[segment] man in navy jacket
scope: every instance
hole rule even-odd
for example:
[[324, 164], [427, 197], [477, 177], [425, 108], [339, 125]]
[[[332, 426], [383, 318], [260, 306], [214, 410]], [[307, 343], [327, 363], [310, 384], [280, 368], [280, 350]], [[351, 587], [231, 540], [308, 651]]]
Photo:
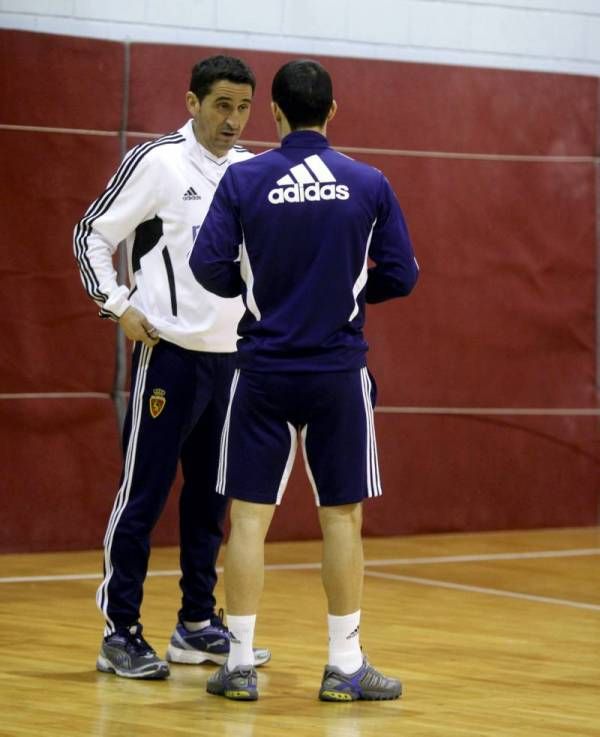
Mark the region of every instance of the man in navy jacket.
[[290, 61], [277, 72], [272, 85], [272, 109], [282, 146], [230, 167], [223, 177], [190, 256], [191, 269], [203, 287], [223, 297], [242, 295], [246, 309], [238, 328], [238, 362], [222, 437], [217, 492], [232, 497], [231, 533], [224, 561], [228, 623], [232, 635], [229, 659], [208, 681], [207, 691], [235, 699], [258, 699], [257, 678], [253, 667], [252, 648], [256, 613], [263, 583], [264, 540], [276, 506], [282, 500], [299, 439], [302, 444], [307, 472], [313, 488], [323, 535], [323, 580], [328, 602], [329, 655], [319, 694], [326, 701], [398, 698], [402, 684], [377, 672], [361, 654], [359, 631], [363, 568], [361, 529], [363, 499], [382, 495], [373, 418], [374, 387], [366, 367], [367, 346], [363, 334], [366, 304], [408, 295], [417, 281], [418, 269], [400, 206], [383, 173], [331, 149], [325, 136], [326, 126], [336, 112], [329, 73], [313, 60]]

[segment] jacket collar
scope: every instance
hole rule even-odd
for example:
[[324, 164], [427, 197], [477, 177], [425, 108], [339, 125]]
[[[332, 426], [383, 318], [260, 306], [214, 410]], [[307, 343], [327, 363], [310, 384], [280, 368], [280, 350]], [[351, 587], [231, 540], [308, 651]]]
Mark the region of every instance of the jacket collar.
[[296, 130], [285, 136], [281, 141], [281, 148], [292, 147], [298, 147], [302, 148], [306, 147], [317, 148], [325, 148], [329, 147], [328, 139], [323, 135], [315, 131], [309, 130]]

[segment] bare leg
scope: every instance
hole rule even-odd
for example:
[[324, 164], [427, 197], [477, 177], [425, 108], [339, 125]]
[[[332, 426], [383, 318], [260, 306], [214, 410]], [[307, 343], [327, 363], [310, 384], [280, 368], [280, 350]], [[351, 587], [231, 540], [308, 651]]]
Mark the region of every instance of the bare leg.
[[240, 616], [256, 615], [264, 583], [264, 541], [274, 513], [275, 505], [250, 503], [234, 499], [231, 506], [231, 531], [225, 554], [225, 589], [227, 610], [229, 614]]
[[328, 601], [328, 610], [331, 615], [340, 616], [359, 611], [361, 605], [364, 561], [361, 533], [362, 519], [362, 504], [356, 504], [319, 508], [319, 519], [323, 535], [322, 578]]

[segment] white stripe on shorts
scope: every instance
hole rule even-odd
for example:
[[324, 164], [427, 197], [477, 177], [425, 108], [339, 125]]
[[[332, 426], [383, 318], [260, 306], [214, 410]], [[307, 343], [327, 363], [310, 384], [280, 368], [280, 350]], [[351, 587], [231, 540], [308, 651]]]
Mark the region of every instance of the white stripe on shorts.
[[230, 392], [230, 397], [224, 425], [221, 436], [220, 447], [220, 453], [218, 470], [216, 492], [225, 496], [225, 492], [227, 469], [228, 444], [230, 421], [232, 403], [238, 383], [240, 375], [240, 370], [236, 368], [232, 381]]
[[290, 435], [290, 449], [278, 490], [276, 501], [276, 505], [280, 504], [283, 498], [292, 470], [297, 448], [297, 432], [295, 427], [288, 422], [287, 423]]
[[134, 471], [140, 427], [143, 409], [143, 402], [148, 368], [152, 354], [153, 348], [142, 344], [141, 352], [131, 399], [132, 413], [132, 424], [127, 446], [122, 483], [118, 491], [111, 514], [104, 539], [104, 556], [105, 576], [96, 593], [96, 601], [98, 609], [102, 612], [107, 623], [105, 634], [111, 634], [115, 629], [114, 624], [108, 616], [108, 586], [114, 571], [111, 560], [111, 551], [116, 527], [128, 503]]
[[309, 463], [306, 448], [306, 441], [308, 425], [305, 425], [301, 431], [301, 440], [302, 450], [306, 472], [313, 491], [316, 505], [318, 508], [320, 505], [320, 500], [315, 480], [311, 469]]
[[370, 397], [371, 387], [371, 383], [367, 368], [361, 369], [361, 380], [366, 419], [366, 437], [367, 459], [367, 487], [368, 497], [382, 496], [382, 491], [378, 460], [374, 421], [374, 414]]

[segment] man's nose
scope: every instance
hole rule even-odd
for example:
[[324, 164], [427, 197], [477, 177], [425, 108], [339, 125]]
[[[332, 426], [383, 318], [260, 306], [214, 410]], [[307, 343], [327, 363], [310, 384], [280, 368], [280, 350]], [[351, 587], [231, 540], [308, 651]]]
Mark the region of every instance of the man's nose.
[[235, 128], [239, 127], [240, 122], [241, 118], [241, 114], [238, 110], [234, 110], [229, 113], [225, 122], [232, 127]]

